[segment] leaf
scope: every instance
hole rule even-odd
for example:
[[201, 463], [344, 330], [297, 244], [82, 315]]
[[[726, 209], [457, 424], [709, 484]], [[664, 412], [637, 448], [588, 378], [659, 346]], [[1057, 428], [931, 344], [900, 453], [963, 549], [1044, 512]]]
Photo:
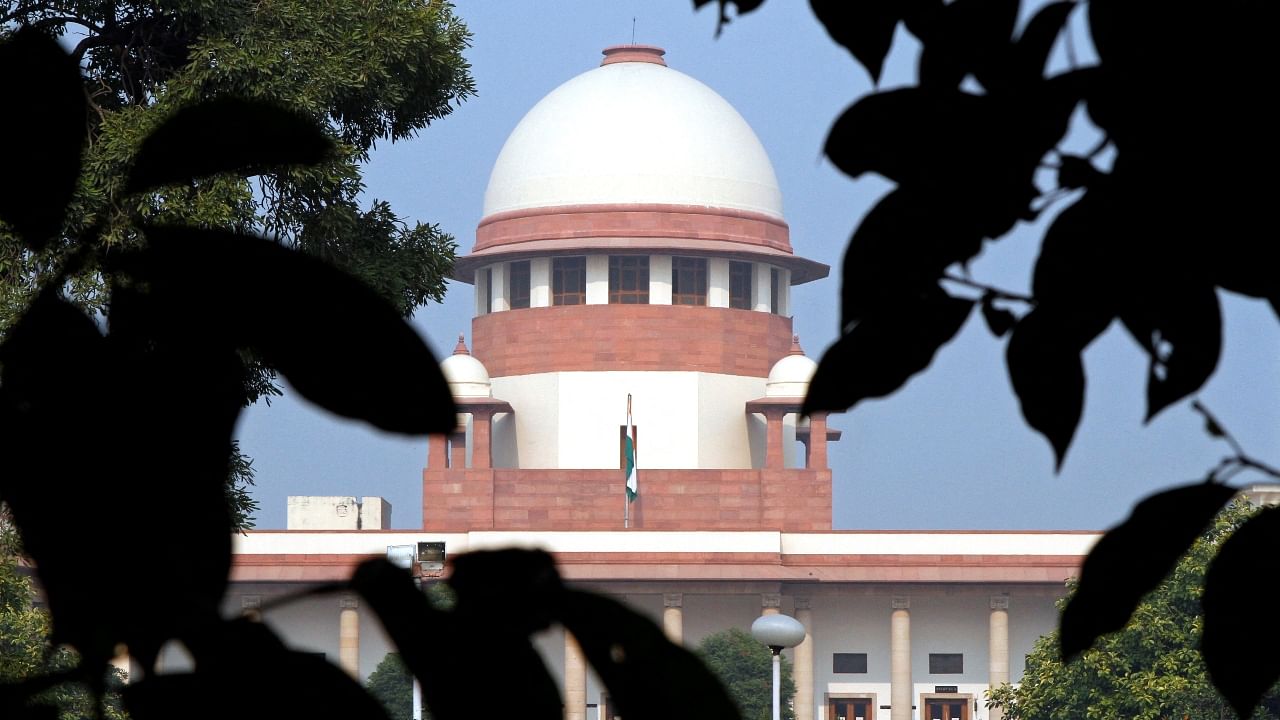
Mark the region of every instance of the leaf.
[[1200, 389], [1215, 370], [1220, 355], [1222, 339], [1221, 313], [1216, 292], [1212, 286], [1205, 284], [1184, 284], [1166, 276], [1145, 284], [1135, 299], [1120, 315], [1128, 331], [1148, 351], [1147, 410], [1145, 421], [1149, 422], [1163, 409]]
[[985, 293], [981, 301], [981, 309], [984, 320], [992, 334], [997, 337], [1002, 337], [1010, 331], [1017, 323], [1017, 318], [1010, 311], [994, 306], [994, 296], [990, 293]]
[[0, 219], [14, 227], [28, 248], [38, 251], [45, 248], [62, 227], [65, 210], [77, 185], [87, 125], [85, 94], [77, 65], [53, 39], [25, 25], [0, 44], [0, 76], [6, 78], [6, 108], [0, 115], [0, 137], [6, 138], [5, 169], [0, 175]]
[[690, 652], [671, 643], [654, 623], [613, 599], [570, 589], [565, 594], [561, 621], [577, 642], [589, 663], [608, 690], [621, 716], [638, 720], [739, 720], [737, 708], [715, 676]]
[[1081, 314], [1078, 308], [1044, 302], [1020, 319], [1013, 329], [1006, 351], [1006, 361], [1012, 386], [1019, 400], [1022, 414], [1027, 423], [1049, 441], [1055, 453], [1056, 468], [1060, 470], [1083, 411], [1085, 383], [1081, 354], [1085, 346], [1108, 324], [1088, 314]]
[[191, 325], [212, 342], [218, 339], [229, 346], [254, 350], [306, 398], [335, 414], [363, 420], [387, 431], [410, 434], [449, 432], [456, 422], [451, 394], [431, 353], [412, 327], [384, 300], [354, 278], [310, 256], [262, 239], [220, 231], [148, 226], [149, 248], [126, 260], [149, 282], [155, 309], [168, 315], [156, 322]]
[[802, 411], [805, 415], [818, 411], [845, 411], [864, 399], [884, 396], [896, 391], [912, 376], [928, 367], [939, 348], [953, 337], [963, 325], [975, 303], [948, 295], [935, 285], [915, 295], [882, 305], [869, 312], [824, 353], [811, 383]]
[[287, 165], [312, 165], [321, 162], [334, 148], [333, 142], [312, 118], [265, 102], [233, 98], [218, 98], [179, 110], [144, 140], [137, 154], [126, 185], [126, 193], [139, 192], [170, 184], [185, 184], [202, 177], [224, 172], [253, 175]]
[[1002, 79], [1009, 69], [1001, 62], [1009, 46], [1017, 16], [1020, 0], [953, 0], [943, 8], [933, 21], [924, 26], [920, 39], [923, 45], [918, 72], [920, 85], [949, 89], [956, 89], [965, 75], [972, 74], [989, 90], [1007, 85]]
[[1270, 616], [1274, 606], [1274, 580], [1280, 572], [1280, 508], [1268, 507], [1249, 520], [1224, 542], [1207, 570], [1201, 602], [1204, 617], [1201, 650], [1211, 681], [1242, 718], [1248, 718], [1268, 691], [1280, 680], [1280, 657], [1273, 651], [1280, 640], [1280, 624], [1258, 620]]
[[1013, 86], [1029, 84], [1042, 78], [1053, 45], [1062, 32], [1064, 26], [1070, 14], [1076, 7], [1075, 0], [1061, 0], [1044, 6], [1032, 17], [1013, 47], [1011, 67], [1007, 70], [1013, 75]]
[[835, 42], [848, 49], [858, 62], [862, 64], [870, 75], [873, 83], [878, 83], [884, 60], [890, 50], [896, 26], [902, 16], [901, 3], [891, 0], [868, 0], [852, 3], [839, 0], [810, 0], [811, 9]]
[[[719, 11], [716, 34], [718, 38], [725, 25], [729, 24], [728, 5], [735, 5], [737, 16], [745, 15], [757, 9], [763, 4], [764, 0], [715, 0], [719, 6]], [[698, 9], [714, 0], [693, 0], [694, 8]]]
[[1203, 482], [1178, 487], [1155, 494], [1139, 502], [1125, 521], [1107, 532], [1091, 550], [1082, 567], [1078, 586], [1062, 613], [1059, 632], [1063, 661], [1067, 662], [1091, 647], [1100, 636], [1123, 628], [1144, 596], [1158, 585], [1208, 526], [1219, 511], [1236, 494], [1234, 489], [1224, 485]]

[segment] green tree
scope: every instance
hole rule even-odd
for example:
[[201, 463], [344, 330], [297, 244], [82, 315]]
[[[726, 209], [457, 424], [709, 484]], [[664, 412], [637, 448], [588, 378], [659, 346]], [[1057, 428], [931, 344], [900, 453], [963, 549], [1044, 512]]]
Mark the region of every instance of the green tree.
[[[739, 708], [743, 720], [767, 720], [772, 717], [772, 684], [771, 651], [745, 631], [738, 628], [731, 628], [706, 637], [695, 652], [721, 681]], [[781, 663], [781, 695], [783, 699], [781, 714], [783, 720], [794, 720], [795, 714], [791, 700], [797, 691], [791, 672], [791, 663], [783, 656]]]
[[[1089, 718], [1093, 720], [1235, 718], [1235, 713], [1210, 680], [1198, 648], [1203, 624], [1200, 601], [1206, 570], [1222, 543], [1257, 511], [1241, 500], [1228, 506], [1156, 589], [1144, 598], [1123, 630], [1101, 637], [1091, 649], [1069, 663], [1062, 662], [1057, 631], [1040, 638], [1028, 658], [1025, 673], [1019, 686], [1004, 685], [991, 692], [990, 703], [1003, 707], [1008, 720], [1047, 720], [1051, 718]], [[1254, 718], [1280, 718], [1280, 689], [1274, 687], [1255, 712]]]
[[370, 675], [366, 684], [367, 691], [381, 702], [387, 712], [389, 720], [412, 720], [412, 675], [398, 653], [388, 653]]
[[[47, 248], [30, 250], [0, 221], [0, 334], [20, 314], [49, 272], [60, 265], [83, 237], [102, 252], [136, 243], [138, 221], [260, 232], [321, 257], [362, 278], [407, 316], [429, 300], [440, 301], [457, 244], [436, 225], [405, 222], [388, 203], [375, 199], [362, 206], [361, 166], [378, 140], [407, 139], [475, 92], [464, 52], [471, 35], [447, 2], [431, 0], [282, 0], [275, 2], [192, 0], [104, 3], [81, 0], [3, 0], [0, 4], [0, 42], [22, 24], [61, 38], [81, 66], [90, 109], [85, 119], [89, 136], [65, 224]], [[231, 96], [268, 100], [314, 117], [339, 144], [331, 159], [316, 166], [279, 169], [249, 177], [220, 175], [131, 197], [125, 193], [125, 178], [144, 137], [178, 110], [209, 99]], [[92, 311], [102, 312], [108, 299], [96, 260], [100, 252], [69, 277], [69, 297]], [[248, 525], [253, 508], [245, 489], [252, 479], [246, 463], [233, 461], [227, 496], [242, 527]], [[246, 386], [246, 403], [278, 392], [265, 368]], [[9, 169], [15, 178], [25, 174], [19, 163]]]

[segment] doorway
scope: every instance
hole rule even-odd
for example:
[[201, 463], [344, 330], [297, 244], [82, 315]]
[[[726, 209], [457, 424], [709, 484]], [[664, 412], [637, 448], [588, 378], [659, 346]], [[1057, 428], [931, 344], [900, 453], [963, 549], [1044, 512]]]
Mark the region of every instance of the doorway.
[[922, 720], [969, 720], [970, 697], [926, 697], [923, 702], [925, 712]]
[[860, 698], [829, 698], [829, 705], [828, 720], [873, 720], [874, 705], [871, 698], [862, 697]]

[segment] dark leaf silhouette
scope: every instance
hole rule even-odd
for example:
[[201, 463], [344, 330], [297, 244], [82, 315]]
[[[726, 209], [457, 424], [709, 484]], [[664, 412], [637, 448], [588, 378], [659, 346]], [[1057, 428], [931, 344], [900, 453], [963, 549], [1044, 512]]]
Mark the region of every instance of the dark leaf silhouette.
[[1017, 319], [1012, 312], [994, 305], [994, 296], [989, 293], [985, 293], [980, 304], [983, 317], [990, 331], [997, 337], [1002, 337], [1010, 331], [1017, 323]]
[[913, 33], [918, 33], [923, 44], [918, 70], [920, 85], [951, 89], [957, 88], [965, 75], [971, 74], [986, 87], [992, 89], [1006, 85], [999, 80], [1006, 70], [1002, 62], [1007, 55], [1020, 0], [955, 0], [940, 7], [911, 25]]
[[881, 397], [895, 391], [911, 377], [929, 365], [938, 349], [957, 333], [972, 309], [974, 302], [949, 296], [936, 285], [891, 304], [887, 303], [870, 312], [825, 352], [811, 383], [802, 412], [806, 414], [816, 411], [842, 411], [867, 398]]
[[[717, 26], [717, 36], [730, 19], [728, 8], [729, 4], [735, 6], [738, 15], [744, 15], [757, 9], [763, 4], [764, 0], [714, 0], [719, 6], [719, 14]], [[693, 0], [694, 7], [697, 9], [713, 1], [713, 0]]]
[[671, 643], [657, 626], [647, 619], [612, 599], [571, 589], [564, 594], [562, 622], [580, 646], [584, 655], [608, 690], [621, 716], [641, 720], [738, 720], [738, 710], [713, 674], [690, 652]]
[[1201, 647], [1207, 669], [1214, 684], [1242, 718], [1250, 717], [1264, 695], [1280, 678], [1280, 659], [1273, 650], [1280, 639], [1280, 625], [1257, 620], [1272, 613], [1274, 605], [1274, 580], [1280, 572], [1280, 508], [1271, 507], [1262, 510], [1226, 540], [1207, 571], [1201, 602], [1204, 620]]
[[1013, 75], [1011, 84], [1015, 87], [1024, 87], [1041, 80], [1052, 48], [1070, 14], [1077, 6], [1075, 0], [1063, 0], [1045, 5], [1030, 20], [1012, 49], [1012, 62], [1007, 71]]
[[881, 73], [884, 60], [891, 46], [896, 26], [902, 16], [902, 4], [896, 0], [870, 0], [852, 3], [839, 0], [810, 0], [811, 9], [825, 27], [833, 40], [848, 49], [858, 62], [862, 64], [870, 75], [873, 82], [878, 82]]
[[1221, 315], [1216, 292], [1210, 285], [1178, 285], [1143, 283], [1140, 293], [1120, 315], [1128, 331], [1147, 351], [1150, 359], [1147, 383], [1147, 421], [1171, 404], [1198, 390], [1212, 374], [1219, 358], [1222, 339]]
[[126, 192], [137, 192], [168, 184], [185, 184], [197, 178], [223, 172], [251, 175], [288, 165], [303, 165], [319, 163], [333, 150], [333, 143], [313, 120], [295, 112], [265, 102], [233, 98], [219, 98], [181, 109], [147, 137], [140, 148], [127, 182]]
[[302, 395], [333, 413], [363, 420], [387, 431], [416, 434], [451, 431], [455, 422], [452, 397], [429, 350], [413, 329], [388, 303], [359, 281], [316, 259], [265, 240], [226, 232], [149, 226], [146, 231], [150, 247], [125, 260], [149, 281], [153, 311], [172, 313], [171, 321], [199, 326], [207, 341], [256, 351], [271, 366], [279, 370]]
[[0, 219], [14, 227], [28, 247], [39, 250], [45, 247], [62, 226], [66, 207], [73, 194], [80, 170], [82, 150], [87, 136], [86, 100], [77, 65], [53, 39], [30, 27], [21, 27], [0, 45], [0, 76], [6, 79], [6, 109], [0, 113], [0, 137], [6, 138], [5, 169], [0, 175]]
[[1215, 483], [1195, 483], [1160, 492], [1141, 501], [1125, 521], [1106, 533], [1089, 554], [1082, 568], [1078, 588], [1063, 611], [1060, 623], [1060, 639], [1063, 658], [1069, 660], [1088, 649], [1100, 635], [1122, 629], [1144, 595], [1158, 585], [1221, 509], [1236, 494], [1233, 488]]

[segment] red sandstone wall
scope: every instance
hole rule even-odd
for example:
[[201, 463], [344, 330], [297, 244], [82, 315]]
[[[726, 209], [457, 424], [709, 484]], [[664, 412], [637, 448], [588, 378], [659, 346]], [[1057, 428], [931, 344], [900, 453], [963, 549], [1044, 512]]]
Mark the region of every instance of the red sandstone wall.
[[710, 372], [766, 378], [773, 364], [791, 350], [792, 319], [750, 310], [688, 306], [603, 304], [519, 309], [474, 317], [472, 354], [483, 362], [492, 378], [556, 371], [651, 370]]
[[[614, 530], [622, 528], [623, 498], [620, 470], [464, 469], [460, 470], [424, 470], [423, 516], [425, 530], [448, 532], [480, 530]], [[779, 530], [793, 532], [831, 530], [831, 472], [827, 470], [648, 470], [640, 472], [640, 498], [631, 506], [632, 528], [655, 530]]]

